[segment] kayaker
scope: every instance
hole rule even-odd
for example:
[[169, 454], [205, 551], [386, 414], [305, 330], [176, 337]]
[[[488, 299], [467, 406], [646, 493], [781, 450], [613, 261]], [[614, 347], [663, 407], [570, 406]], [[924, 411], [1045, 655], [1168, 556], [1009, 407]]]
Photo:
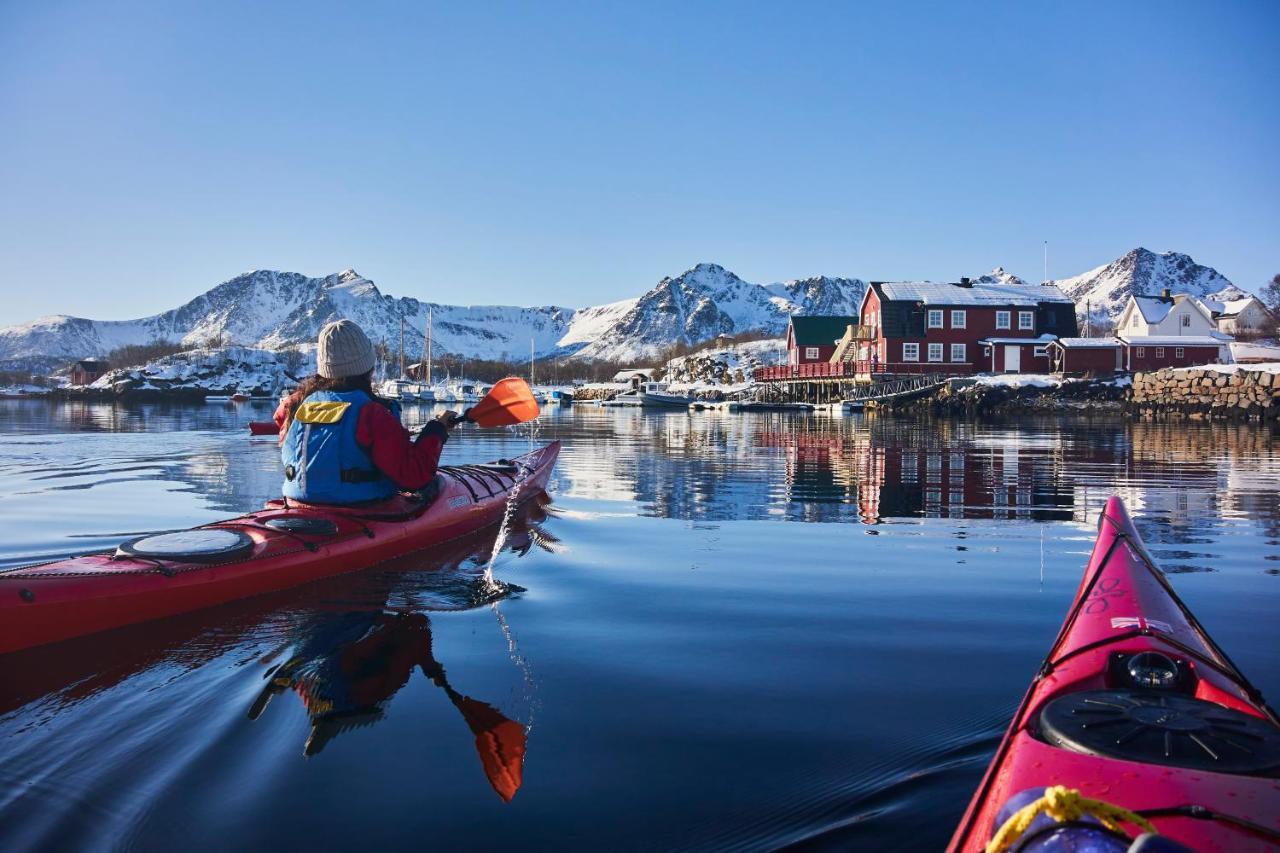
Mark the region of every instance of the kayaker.
[[414, 440], [400, 422], [398, 404], [379, 398], [372, 389], [372, 374], [375, 364], [374, 347], [357, 323], [344, 319], [327, 324], [318, 335], [317, 374], [304, 380], [299, 388], [281, 402], [273, 417], [280, 430], [285, 497], [311, 503], [350, 504], [388, 499], [401, 490], [415, 491], [428, 485], [435, 476], [441, 453], [457, 414], [449, 410], [429, 421]]

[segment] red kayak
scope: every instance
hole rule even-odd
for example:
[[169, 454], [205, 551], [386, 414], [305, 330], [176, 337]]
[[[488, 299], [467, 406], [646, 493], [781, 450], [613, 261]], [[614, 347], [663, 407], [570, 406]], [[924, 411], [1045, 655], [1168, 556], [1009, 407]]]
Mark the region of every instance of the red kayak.
[[50, 643], [300, 585], [317, 579], [364, 568], [461, 537], [502, 521], [513, 491], [517, 504], [542, 493], [561, 447], [557, 441], [522, 457], [479, 465], [442, 466], [432, 488], [422, 496], [402, 496], [374, 505], [335, 507], [273, 500], [263, 510], [186, 531], [141, 537], [122, 544], [118, 549], [39, 565], [0, 570], [0, 653]]
[[952, 840], [950, 850], [1271, 850], [1280, 849], [1280, 722], [1259, 694], [1203, 629], [1153, 563], [1121, 501], [1113, 496], [1104, 509], [1091, 558], [1065, 623], [1017, 712]]

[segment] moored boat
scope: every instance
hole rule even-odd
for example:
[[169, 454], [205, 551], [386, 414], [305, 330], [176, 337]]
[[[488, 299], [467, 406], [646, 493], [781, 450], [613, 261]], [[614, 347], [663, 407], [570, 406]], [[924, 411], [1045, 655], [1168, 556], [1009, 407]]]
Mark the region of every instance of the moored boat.
[[377, 505], [333, 506], [271, 500], [263, 510], [182, 532], [144, 536], [124, 543], [113, 552], [98, 553], [37, 565], [0, 570], [0, 653], [53, 642], [300, 585], [316, 579], [360, 569], [451, 540], [502, 521], [513, 492], [518, 503], [542, 492], [560, 449], [558, 441], [520, 457], [482, 465], [443, 466], [426, 497], [402, 495]]
[[1013, 719], [951, 843], [950, 850], [1121, 851], [1141, 848], [1120, 829], [1157, 834], [1194, 850], [1275, 850], [1280, 843], [1280, 719], [1189, 611], [1152, 560], [1119, 498], [1111, 497], [1103, 511], [1092, 556], [1063, 626]]

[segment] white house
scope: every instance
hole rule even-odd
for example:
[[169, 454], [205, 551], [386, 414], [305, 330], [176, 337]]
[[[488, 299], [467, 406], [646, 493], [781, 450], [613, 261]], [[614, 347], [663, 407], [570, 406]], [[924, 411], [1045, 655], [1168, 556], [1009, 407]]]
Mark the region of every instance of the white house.
[[1213, 316], [1213, 310], [1198, 298], [1185, 294], [1171, 295], [1167, 288], [1159, 296], [1131, 295], [1117, 323], [1116, 333], [1125, 337], [1144, 336], [1211, 336], [1219, 331]]
[[1257, 297], [1250, 295], [1243, 298], [1222, 302], [1205, 299], [1205, 303], [1212, 311], [1219, 332], [1229, 334], [1262, 332], [1269, 328], [1274, 321], [1270, 313]]

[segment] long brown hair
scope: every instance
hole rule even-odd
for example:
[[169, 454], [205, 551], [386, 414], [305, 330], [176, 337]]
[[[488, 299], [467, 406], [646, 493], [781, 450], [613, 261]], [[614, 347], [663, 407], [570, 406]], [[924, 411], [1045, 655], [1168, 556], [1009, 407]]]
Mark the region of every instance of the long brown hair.
[[358, 376], [335, 378], [329, 378], [314, 374], [302, 380], [298, 387], [286, 400], [286, 428], [292, 420], [296, 407], [317, 391], [332, 391], [336, 392], [359, 391], [365, 392], [373, 402], [381, 405], [394, 412], [389, 402], [375, 393], [372, 386], [372, 371]]

